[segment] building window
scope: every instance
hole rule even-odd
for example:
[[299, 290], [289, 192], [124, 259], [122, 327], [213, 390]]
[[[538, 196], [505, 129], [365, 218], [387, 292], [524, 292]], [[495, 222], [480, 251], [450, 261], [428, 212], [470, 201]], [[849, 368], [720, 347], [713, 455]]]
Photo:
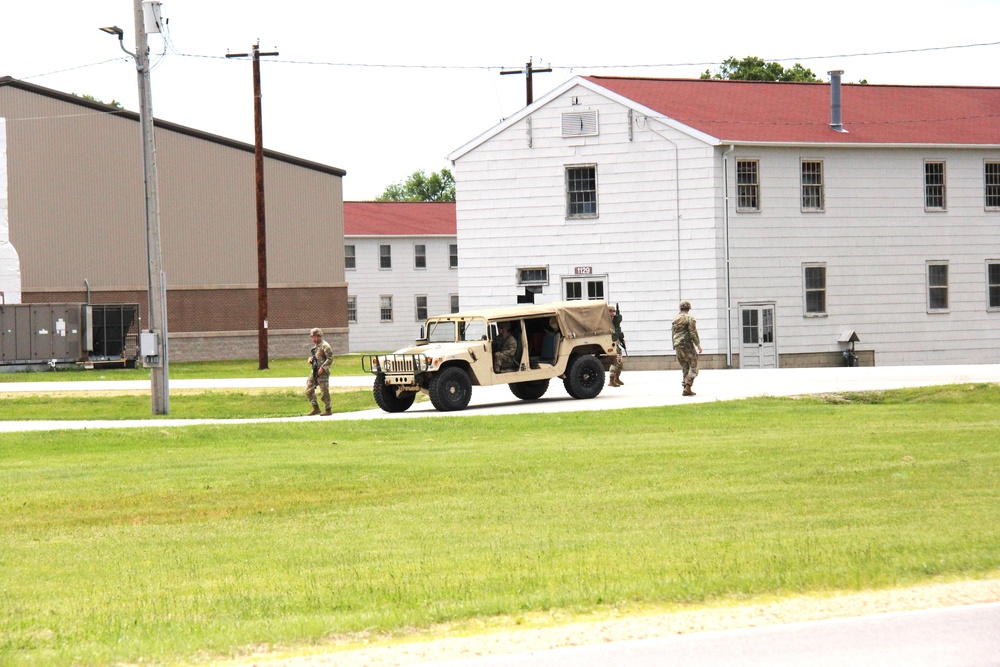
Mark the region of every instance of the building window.
[[422, 269], [426, 268], [426, 246], [423, 244], [414, 244], [414, 268], [418, 269]]
[[393, 316], [392, 295], [380, 295], [380, 322], [393, 322]]
[[450, 297], [450, 313], [459, 313], [459, 295], [453, 293]]
[[987, 266], [988, 300], [988, 307], [992, 310], [1000, 310], [1000, 261], [988, 261]]
[[344, 249], [345, 261], [345, 269], [356, 269], [356, 252], [355, 245], [351, 244], [352, 245], [345, 245]]
[[759, 188], [759, 160], [738, 160], [736, 164], [737, 194], [737, 211], [760, 211]]
[[392, 264], [391, 259], [391, 246], [388, 244], [381, 244], [379, 247], [379, 269], [391, 269]]
[[596, 166], [566, 167], [566, 186], [567, 218], [592, 218], [597, 216]]
[[548, 285], [548, 267], [530, 267], [526, 268], [517, 268], [517, 284], [522, 285]]
[[428, 303], [427, 296], [423, 295], [415, 296], [415, 309], [416, 321], [423, 322], [428, 318]]
[[458, 268], [458, 244], [449, 244], [449, 267], [453, 269]]
[[804, 265], [805, 315], [826, 315], [826, 266], [821, 264]]
[[357, 296], [348, 296], [347, 305], [347, 315], [348, 323], [357, 323]]
[[803, 211], [824, 211], [823, 161], [803, 160], [801, 164], [801, 207]]
[[949, 297], [948, 293], [949, 289], [948, 266], [947, 262], [927, 262], [927, 269], [928, 301], [928, 311], [947, 311], [949, 307]]
[[925, 161], [924, 165], [925, 195], [925, 210], [945, 210], [946, 206], [945, 163], [941, 161]]
[[565, 280], [563, 292], [565, 300], [605, 300], [605, 282], [604, 278], [595, 278], [597, 279], [575, 280]]
[[990, 161], [986, 161], [984, 168], [985, 192], [985, 207], [989, 210], [1000, 210], [1000, 162]]

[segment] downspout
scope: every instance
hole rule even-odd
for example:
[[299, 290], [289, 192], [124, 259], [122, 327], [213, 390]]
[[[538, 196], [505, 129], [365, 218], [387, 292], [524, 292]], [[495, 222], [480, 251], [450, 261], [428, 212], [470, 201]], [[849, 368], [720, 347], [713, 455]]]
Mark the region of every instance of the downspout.
[[89, 305], [91, 302], [91, 290], [89, 282], [85, 277], [84, 282], [86, 286], [87, 304]]
[[728, 169], [729, 156], [735, 149], [735, 145], [731, 144], [723, 154], [724, 209], [724, 244], [725, 278], [724, 282], [726, 306], [726, 352], [727, 368], [733, 368], [732, 322], [731, 283], [730, 260], [729, 213], [730, 206], [729, 167]]

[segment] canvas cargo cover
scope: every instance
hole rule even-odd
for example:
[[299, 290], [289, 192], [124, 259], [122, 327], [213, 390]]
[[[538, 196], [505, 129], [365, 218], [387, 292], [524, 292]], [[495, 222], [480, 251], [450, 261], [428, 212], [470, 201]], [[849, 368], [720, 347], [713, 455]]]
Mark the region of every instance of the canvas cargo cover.
[[608, 304], [604, 301], [562, 301], [546, 304], [528, 304], [517, 306], [463, 312], [432, 318], [438, 320], [459, 320], [474, 317], [482, 317], [493, 321], [506, 319], [544, 317], [542, 316], [556, 317], [563, 335], [569, 338], [594, 335], [610, 335], [613, 330]]

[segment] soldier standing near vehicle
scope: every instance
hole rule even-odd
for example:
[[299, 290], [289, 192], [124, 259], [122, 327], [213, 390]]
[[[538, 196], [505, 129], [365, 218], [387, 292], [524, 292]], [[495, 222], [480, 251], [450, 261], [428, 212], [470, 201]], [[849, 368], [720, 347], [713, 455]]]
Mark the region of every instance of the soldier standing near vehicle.
[[685, 299], [679, 304], [680, 311], [672, 323], [672, 341], [678, 362], [682, 369], [683, 396], [696, 396], [691, 387], [698, 373], [698, 356], [702, 351], [695, 318], [690, 315], [691, 303]]
[[[332, 407], [329, 388], [330, 369], [333, 358], [332, 347], [323, 338], [323, 332], [318, 328], [313, 328], [310, 332], [311, 339], [314, 346], [311, 351], [311, 356], [306, 360], [312, 367], [312, 372], [307, 381], [306, 394], [312, 405], [312, 410], [307, 416], [319, 415], [328, 416], [332, 415]], [[319, 406], [316, 396], [316, 389], [320, 389], [321, 397], [326, 410], [320, 414]]]
[[609, 375], [609, 385], [613, 387], [619, 387], [625, 385], [620, 379], [620, 375], [624, 367], [622, 351], [627, 352], [624, 336], [621, 327], [622, 316], [617, 305], [613, 308], [609, 305], [608, 309], [610, 314], [613, 327], [612, 334], [612, 340], [615, 341], [615, 349], [616, 355], [614, 363], [611, 365]]

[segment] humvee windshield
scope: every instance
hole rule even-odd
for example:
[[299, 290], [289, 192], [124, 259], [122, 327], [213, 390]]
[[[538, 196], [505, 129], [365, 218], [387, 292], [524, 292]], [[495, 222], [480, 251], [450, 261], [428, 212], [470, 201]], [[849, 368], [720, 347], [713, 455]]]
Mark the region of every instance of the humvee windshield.
[[456, 322], [452, 321], [435, 321], [428, 324], [427, 339], [429, 343], [452, 343], [456, 342]]

